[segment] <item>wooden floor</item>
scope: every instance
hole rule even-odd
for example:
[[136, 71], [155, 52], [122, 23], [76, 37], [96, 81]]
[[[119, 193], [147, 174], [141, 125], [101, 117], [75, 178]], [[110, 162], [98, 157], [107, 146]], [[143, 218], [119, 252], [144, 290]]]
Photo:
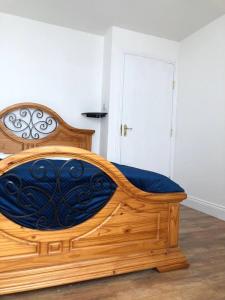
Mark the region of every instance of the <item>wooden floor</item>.
[[183, 207], [181, 215], [181, 238], [180, 242], [181, 246], [188, 258], [191, 265], [189, 269], [160, 274], [153, 270], [144, 271], [108, 278], [59, 287], [30, 292], [8, 296], [1, 296], [1, 300], [85, 300], [171, 300], [225, 300], [225, 222], [219, 220], [188, 208]]

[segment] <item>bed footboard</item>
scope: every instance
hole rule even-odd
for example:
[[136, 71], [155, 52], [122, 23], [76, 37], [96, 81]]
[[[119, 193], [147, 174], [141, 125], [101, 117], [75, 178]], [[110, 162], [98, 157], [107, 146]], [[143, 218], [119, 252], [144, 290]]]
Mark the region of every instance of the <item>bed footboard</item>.
[[[20, 196], [26, 193], [33, 206], [25, 201], [22, 207], [27, 206], [30, 210], [24, 218], [0, 204], [0, 295], [47, 287], [125, 273], [150, 268], [155, 268], [161, 272], [187, 267], [188, 263], [178, 246], [179, 228], [179, 203], [186, 198], [186, 193], [156, 194], [146, 193], [133, 186], [114, 165], [91, 152], [77, 148], [52, 146], [36, 148], [21, 152], [0, 162], [0, 178], [7, 178], [6, 189], [13, 194], [19, 206], [23, 200]], [[32, 208], [40, 198], [36, 199], [32, 194], [27, 186], [23, 187], [21, 182], [19, 192], [15, 187], [12, 178], [7, 177], [15, 168], [29, 162], [37, 163], [48, 157], [65, 157], [70, 158], [77, 162], [83, 162], [94, 165], [108, 180], [92, 179], [91, 185], [81, 192], [76, 186], [76, 178], [74, 188], [64, 194], [63, 198], [58, 198], [56, 210], [53, 195], [45, 194], [49, 201], [48, 214], [51, 215], [51, 208], [54, 208], [52, 216], [55, 222], [50, 222], [44, 213], [47, 204], [42, 204], [40, 211], [42, 215], [33, 213]], [[96, 202], [93, 195], [97, 189], [104, 187], [106, 182], [113, 185], [112, 191], [107, 199]], [[36, 176], [37, 182], [42, 180], [46, 174], [43, 166], [40, 162]], [[62, 221], [58, 216], [61, 206], [71, 210]], [[76, 177], [74, 164], [66, 170]], [[57, 196], [61, 191], [59, 179], [56, 179]], [[77, 196], [79, 200], [79, 208], [72, 202]], [[80, 218], [82, 208], [85, 217]], [[86, 218], [87, 210], [89, 214]], [[55, 173], [59, 176], [59, 172]], [[77, 214], [77, 218], [73, 217]]]

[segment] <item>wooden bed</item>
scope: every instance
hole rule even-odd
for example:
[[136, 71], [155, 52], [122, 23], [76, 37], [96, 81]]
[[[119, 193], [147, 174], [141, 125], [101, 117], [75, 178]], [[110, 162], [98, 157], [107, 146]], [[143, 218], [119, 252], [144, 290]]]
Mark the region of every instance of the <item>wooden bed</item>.
[[[25, 103], [12, 106], [0, 112], [0, 152], [17, 153], [0, 161], [0, 178], [7, 172], [25, 163], [51, 157], [65, 157], [92, 164], [100, 170], [116, 185], [116, 189], [112, 196], [105, 206], [89, 219], [75, 226], [61, 230], [43, 230], [31, 229], [20, 225], [0, 213], [0, 295], [59, 285], [151, 268], [155, 268], [161, 272], [188, 267], [188, 262], [178, 246], [179, 228], [179, 203], [187, 197], [185, 193], [156, 194], [147, 193], [133, 186], [115, 166], [101, 157], [84, 149], [90, 150], [93, 131], [76, 129], [66, 124], [55, 112], [44, 106], [31, 103]], [[43, 123], [42, 130], [49, 124], [54, 125], [50, 118], [54, 118], [57, 124], [52, 132], [38, 136], [36, 130], [31, 131], [35, 122], [30, 124], [26, 134], [22, 136], [15, 135], [4, 119], [13, 113], [12, 122], [18, 119], [18, 113], [30, 119], [25, 112], [31, 108], [30, 116], [34, 116], [39, 110], [38, 120], [42, 120], [43, 116], [47, 118], [47, 124]], [[19, 109], [17, 115], [13, 112]]]

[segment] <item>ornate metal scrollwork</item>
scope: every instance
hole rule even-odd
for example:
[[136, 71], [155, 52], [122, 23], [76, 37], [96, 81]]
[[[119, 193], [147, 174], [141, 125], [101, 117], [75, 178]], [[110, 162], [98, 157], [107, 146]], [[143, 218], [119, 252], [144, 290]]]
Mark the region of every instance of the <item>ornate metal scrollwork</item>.
[[39, 139], [44, 137], [55, 131], [58, 125], [58, 121], [47, 113], [39, 109], [26, 108], [22, 108], [11, 112], [6, 114], [2, 119], [3, 123], [6, 128], [12, 132], [17, 136], [26, 139]]
[[33, 162], [24, 164], [16, 168], [0, 177], [0, 212], [8, 218], [16, 223], [29, 228], [41, 230], [59, 230], [72, 227], [85, 221], [102, 209], [109, 200], [116, 189], [116, 185], [106, 174], [96, 167], [88, 163], [78, 160], [70, 160], [66, 161], [41, 159]]

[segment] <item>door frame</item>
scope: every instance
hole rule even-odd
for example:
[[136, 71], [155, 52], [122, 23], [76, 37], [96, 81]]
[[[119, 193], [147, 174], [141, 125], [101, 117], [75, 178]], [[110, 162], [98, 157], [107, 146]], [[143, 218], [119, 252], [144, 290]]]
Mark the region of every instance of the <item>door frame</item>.
[[[125, 60], [126, 56], [136, 56], [144, 58], [149, 59], [160, 61], [169, 64], [173, 66], [173, 81], [171, 84], [172, 86], [175, 81], [175, 85], [172, 91], [172, 98], [171, 117], [171, 133], [172, 135], [170, 139], [170, 155], [169, 153], [170, 158], [169, 165], [170, 163], [169, 170], [169, 178], [173, 178], [174, 174], [174, 168], [175, 152], [175, 148], [176, 126], [176, 122], [177, 100], [177, 76], [176, 63], [174, 62], [159, 58], [141, 54], [128, 52], [123, 52], [123, 56], [122, 77], [122, 87], [121, 96], [120, 117], [120, 125], [121, 127], [123, 116], [124, 99], [125, 77]], [[120, 133], [119, 146], [120, 150], [119, 151], [119, 161], [121, 164], [121, 152], [122, 146], [121, 135]]]

